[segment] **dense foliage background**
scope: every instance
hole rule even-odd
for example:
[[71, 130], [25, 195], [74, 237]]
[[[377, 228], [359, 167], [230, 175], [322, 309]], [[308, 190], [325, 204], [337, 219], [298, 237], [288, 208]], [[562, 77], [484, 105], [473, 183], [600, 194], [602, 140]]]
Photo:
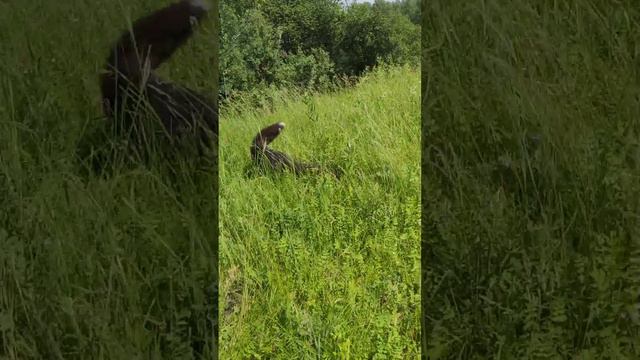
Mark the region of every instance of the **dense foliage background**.
[[223, 0], [221, 4], [221, 93], [223, 98], [228, 98], [239, 92], [267, 92], [270, 87], [292, 87], [321, 90], [336, 84], [337, 80], [349, 76], [357, 76], [379, 63], [403, 64], [407, 63], [418, 64], [420, 52], [419, 31], [420, 9], [418, 0], [404, 0], [397, 2], [377, 1], [373, 4], [345, 4], [338, 0], [299, 0], [241, 1]]

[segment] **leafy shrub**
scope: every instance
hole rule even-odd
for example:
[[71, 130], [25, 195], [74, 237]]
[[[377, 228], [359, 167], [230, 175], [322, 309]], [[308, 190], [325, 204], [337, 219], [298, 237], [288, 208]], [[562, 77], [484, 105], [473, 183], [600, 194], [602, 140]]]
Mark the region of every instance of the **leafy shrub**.
[[295, 0], [291, 1], [279, 0], [264, 2], [231, 2], [226, 0], [221, 2], [222, 33], [221, 40], [221, 94], [223, 98], [235, 97], [236, 93], [249, 91], [258, 94], [273, 86], [302, 88], [306, 90], [324, 90], [341, 83], [345, 76], [360, 76], [367, 69], [375, 66], [382, 62], [398, 64], [417, 63], [420, 44], [418, 38], [420, 27], [414, 24], [409, 14], [414, 10], [407, 1], [396, 3], [356, 4], [343, 8], [338, 0]]

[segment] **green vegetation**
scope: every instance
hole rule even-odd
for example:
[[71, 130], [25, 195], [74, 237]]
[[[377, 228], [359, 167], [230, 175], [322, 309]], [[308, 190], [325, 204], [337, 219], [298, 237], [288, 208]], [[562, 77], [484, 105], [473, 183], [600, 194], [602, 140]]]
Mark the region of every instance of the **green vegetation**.
[[[142, 1], [135, 4], [74, 0], [59, 2], [37, 0], [28, 2], [0, 1], [0, 187], [0, 359], [195, 359], [195, 350], [201, 350], [205, 358], [212, 358], [214, 345], [211, 322], [216, 310], [213, 292], [216, 284], [217, 254], [217, 202], [215, 170], [184, 161], [172, 164], [178, 168], [178, 175], [170, 177], [166, 164], [124, 166], [113, 165], [108, 176], [82, 175], [81, 164], [75, 157], [77, 145], [104, 125], [97, 79], [110, 46], [130, 20], [166, 4], [166, 1]], [[215, 53], [215, 21], [203, 22], [193, 41], [177, 54], [162, 72], [172, 79], [212, 94], [217, 94], [216, 79], [217, 63], [209, 61]]]
[[640, 3], [627, 1], [616, 3], [571, 0], [562, 2], [536, 1], [428, 2], [424, 20], [424, 163], [424, 220], [423, 291], [426, 356], [430, 359], [637, 359], [640, 355], [640, 126], [640, 88], [638, 39], [640, 35]]
[[[419, 310], [419, 139], [418, 46], [417, 1], [406, 1], [396, 4], [355, 5], [344, 8], [335, 0], [221, 1], [221, 95], [226, 101], [222, 109], [220, 129], [220, 235], [220, 265], [221, 358], [276, 358], [280, 359], [335, 358], [418, 358]], [[339, 181], [329, 174], [302, 176], [256, 169], [249, 158], [249, 143], [261, 128], [281, 120], [288, 126], [272, 146], [301, 159], [345, 169], [346, 173]], [[371, 72], [366, 70], [381, 64], [415, 64], [407, 67], [382, 67]]]
[[[366, 75], [358, 85], [332, 94], [311, 96], [284, 91], [275, 93], [273, 109], [257, 109], [239, 100], [222, 111], [220, 140], [220, 266], [221, 358], [316, 359], [416, 359], [419, 355], [419, 262], [420, 216], [419, 77], [416, 68], [379, 68]], [[288, 126], [272, 146], [297, 157], [343, 167], [347, 172], [339, 181], [331, 176], [295, 176], [289, 173], [246, 171], [252, 168], [248, 146], [260, 127], [283, 120]]]
[[[213, 296], [217, 283], [217, 176], [215, 167], [178, 156], [172, 163], [152, 160], [150, 164], [110, 163], [104, 175], [87, 172], [76, 153], [104, 127], [97, 78], [110, 46], [129, 22], [169, 1], [147, 0], [134, 4], [118, 2], [111, 5], [75, 0], [54, 3], [37, 0], [29, 2], [0, 1], [0, 208], [0, 359], [166, 359], [212, 358], [215, 347], [211, 324], [217, 309]], [[287, 81], [267, 83], [250, 79], [244, 89], [264, 91], [276, 113], [243, 105], [244, 93], [229, 104], [222, 122], [221, 152], [225, 157], [223, 211], [230, 216], [220, 222], [225, 235], [221, 312], [225, 320], [222, 337], [225, 354], [250, 357], [256, 354], [294, 358], [308, 354], [331, 358], [334, 353], [352, 357], [409, 358], [417, 356], [419, 286], [418, 273], [418, 91], [417, 70], [410, 68], [391, 68], [370, 73], [358, 87], [315, 98], [299, 95], [293, 90], [270, 91], [273, 84], [291, 88], [308, 85], [309, 78], [332, 83], [329, 69], [336, 66], [328, 50], [311, 48], [288, 53], [294, 60], [275, 73]], [[248, 143], [265, 118], [279, 116], [289, 127], [274, 145], [301, 157], [342, 166], [348, 172], [339, 182], [329, 176], [296, 178], [287, 174], [245, 174], [249, 164]], [[209, 94], [217, 94], [216, 21], [209, 19], [183, 49], [159, 72], [167, 78]], [[110, 148], [113, 144], [108, 140], [93, 145]]]
[[374, 4], [354, 4], [344, 7], [339, 0], [273, 0], [267, 1], [239, 0], [222, 0], [221, 5], [221, 93], [225, 99], [234, 99], [239, 92], [256, 91], [272, 92], [272, 88], [300, 88], [318, 90], [326, 90], [343, 83], [345, 77], [362, 75], [367, 69], [382, 63], [395, 64], [411, 63], [417, 65], [420, 52], [418, 39], [420, 30], [418, 0], [405, 0], [392, 3], [378, 1]]

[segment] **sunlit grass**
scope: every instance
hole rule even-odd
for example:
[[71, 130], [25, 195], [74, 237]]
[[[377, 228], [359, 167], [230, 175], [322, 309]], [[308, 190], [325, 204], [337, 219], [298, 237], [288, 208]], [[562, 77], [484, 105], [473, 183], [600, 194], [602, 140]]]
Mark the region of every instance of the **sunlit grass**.
[[[220, 272], [221, 358], [249, 358], [253, 357], [292, 359], [323, 358], [374, 358], [413, 359], [419, 356], [419, 305], [420, 169], [419, 72], [409, 68], [391, 68], [371, 74], [356, 87], [325, 95], [284, 97], [272, 110], [257, 110], [242, 106], [226, 109], [221, 116]], [[271, 146], [299, 158], [345, 169], [345, 174], [339, 181], [329, 174], [297, 176], [286, 173], [255, 173], [250, 171], [249, 143], [260, 128], [281, 120], [288, 126]]]

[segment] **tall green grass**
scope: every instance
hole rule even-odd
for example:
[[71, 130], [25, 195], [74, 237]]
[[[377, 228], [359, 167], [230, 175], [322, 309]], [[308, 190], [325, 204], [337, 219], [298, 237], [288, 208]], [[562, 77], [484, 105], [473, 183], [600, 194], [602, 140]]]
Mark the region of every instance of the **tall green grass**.
[[[132, 5], [117, 2], [77, 1], [52, 2], [36, 0], [27, 2], [0, 2], [0, 183], [0, 359], [143, 359], [152, 358], [189, 359], [201, 350], [204, 358], [213, 358], [215, 345], [211, 325], [215, 313], [217, 201], [215, 168], [201, 168], [186, 159], [171, 165], [181, 170], [171, 177], [166, 164], [114, 166], [107, 177], [96, 174], [83, 175], [82, 166], [76, 157], [77, 146], [103, 125], [97, 77], [111, 45], [130, 21], [168, 3], [164, 1], [145, 1]], [[191, 43], [181, 50], [162, 72], [170, 78], [216, 95], [217, 64], [211, 62], [215, 47], [215, 21], [205, 22]]]
[[614, 4], [595, 1], [521, 1], [437, 2], [429, 2], [424, 17], [425, 95], [424, 172], [425, 252], [423, 258], [426, 356], [431, 359], [513, 359], [634, 359], [640, 357], [640, 121], [640, 84], [639, 69], [640, 3], [625, 1]]
[[[287, 359], [416, 359], [419, 355], [419, 309], [420, 167], [419, 74], [415, 68], [390, 68], [371, 73], [353, 88], [330, 94], [309, 96], [292, 94], [274, 95], [272, 108], [256, 109], [239, 101], [224, 109], [221, 117], [220, 156], [220, 267], [221, 357], [230, 359], [251, 358]], [[289, 173], [251, 171], [249, 144], [260, 128], [281, 120], [288, 125], [272, 147], [304, 160], [316, 161], [328, 166], [339, 166], [347, 171], [339, 181], [330, 175], [295, 176]]]

